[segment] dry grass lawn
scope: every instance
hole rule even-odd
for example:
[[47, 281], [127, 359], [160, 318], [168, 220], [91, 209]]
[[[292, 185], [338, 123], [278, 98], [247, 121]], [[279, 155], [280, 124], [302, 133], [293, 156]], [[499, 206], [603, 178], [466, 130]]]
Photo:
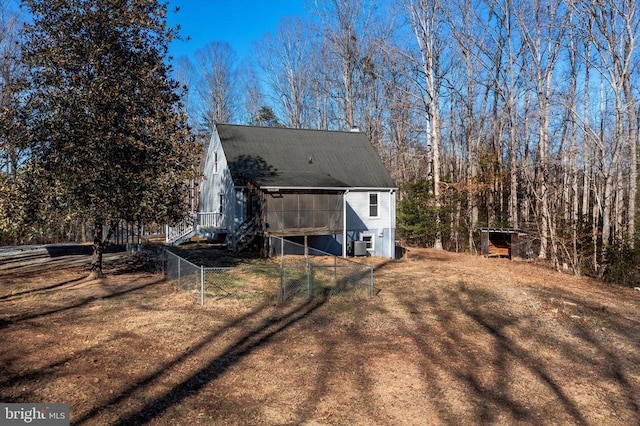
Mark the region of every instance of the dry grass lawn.
[[106, 255], [106, 279], [86, 281], [88, 258], [82, 255], [50, 257], [45, 250], [0, 257], [0, 402], [60, 402], [70, 404], [71, 424], [220, 424], [317, 425], [532, 424], [625, 425], [640, 424], [640, 292], [565, 275], [532, 264], [413, 248], [402, 261], [375, 260], [376, 297], [359, 300], [337, 296], [293, 301], [282, 306], [271, 300], [247, 299], [245, 307], [224, 298], [200, 307], [192, 296], [163, 281], [163, 277], [140, 268], [135, 259], [125, 254]]

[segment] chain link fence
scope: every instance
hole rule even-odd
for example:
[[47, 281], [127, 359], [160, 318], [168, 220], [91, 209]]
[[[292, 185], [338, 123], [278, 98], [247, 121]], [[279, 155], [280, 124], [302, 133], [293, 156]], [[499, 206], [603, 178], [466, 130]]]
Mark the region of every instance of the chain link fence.
[[271, 237], [270, 246], [270, 253], [272, 257], [278, 259], [284, 270], [280, 288], [280, 300], [286, 300], [297, 295], [306, 294], [307, 298], [318, 294], [363, 297], [374, 296], [374, 285], [373, 266], [330, 254], [326, 252], [281, 238]]
[[279, 278], [282, 272], [279, 265], [265, 262], [265, 264], [246, 265], [230, 267], [203, 268], [204, 292], [204, 298], [206, 302], [228, 299], [249, 302], [258, 302], [277, 299]]
[[277, 300], [281, 303], [297, 297], [311, 298], [318, 295], [331, 296], [342, 296], [356, 299], [374, 296], [374, 283], [373, 266], [336, 256], [280, 238], [271, 237], [270, 256], [265, 259], [255, 260], [239, 266], [227, 267], [210, 267], [198, 266], [165, 249], [165, 274], [167, 281], [175, 283], [180, 289], [190, 292], [202, 304], [224, 299], [251, 302], [261, 302], [267, 300]]
[[184, 259], [168, 250], [164, 250], [165, 268], [165, 277], [168, 282], [172, 282], [182, 290], [190, 293], [204, 305], [203, 277], [203, 268], [192, 263]]

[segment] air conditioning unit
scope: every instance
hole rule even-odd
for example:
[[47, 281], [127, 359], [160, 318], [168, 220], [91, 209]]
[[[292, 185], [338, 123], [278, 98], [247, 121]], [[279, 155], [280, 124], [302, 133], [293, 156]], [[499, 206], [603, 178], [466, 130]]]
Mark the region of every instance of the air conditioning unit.
[[354, 241], [353, 244], [353, 255], [356, 256], [366, 256], [367, 254], [367, 242], [365, 241]]

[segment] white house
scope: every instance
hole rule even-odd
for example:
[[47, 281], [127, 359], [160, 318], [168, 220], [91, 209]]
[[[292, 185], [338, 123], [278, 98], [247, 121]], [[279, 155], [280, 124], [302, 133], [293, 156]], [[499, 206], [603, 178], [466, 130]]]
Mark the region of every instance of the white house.
[[193, 230], [185, 230], [173, 240], [178, 242], [196, 233], [212, 239], [226, 240], [230, 247], [240, 249], [257, 239], [269, 245], [270, 237], [274, 236], [305, 243], [314, 248], [337, 255], [372, 255], [393, 258], [395, 253], [396, 199], [396, 186], [364, 133], [261, 127], [218, 124], [211, 137], [204, 165], [204, 179], [200, 188], [200, 210]]

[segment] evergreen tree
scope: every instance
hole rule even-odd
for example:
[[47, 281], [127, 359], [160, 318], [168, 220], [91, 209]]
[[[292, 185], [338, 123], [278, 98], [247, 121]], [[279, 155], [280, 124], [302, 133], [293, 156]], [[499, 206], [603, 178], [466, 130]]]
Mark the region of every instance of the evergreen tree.
[[102, 277], [102, 254], [110, 232], [104, 238], [103, 229], [111, 229], [118, 221], [159, 222], [175, 220], [184, 215], [187, 207], [188, 180], [194, 176], [197, 163], [197, 149], [183, 115], [178, 83], [170, 77], [171, 67], [166, 63], [168, 44], [177, 33], [165, 23], [166, 6], [155, 0], [24, 0], [32, 15], [32, 23], [25, 26], [22, 59], [28, 71], [24, 86], [30, 141], [30, 178], [38, 183], [40, 212], [49, 212], [49, 220], [78, 217], [87, 219], [93, 228], [94, 242], [91, 277]]
[[403, 193], [403, 197], [399, 200], [397, 208], [398, 228], [397, 226], [398, 237], [406, 243], [419, 246], [428, 246], [433, 245], [439, 233], [441, 233], [441, 224], [437, 219], [439, 209], [435, 205], [434, 197], [432, 189], [434, 183], [430, 180], [422, 180], [417, 182], [401, 184], [401, 189]]

